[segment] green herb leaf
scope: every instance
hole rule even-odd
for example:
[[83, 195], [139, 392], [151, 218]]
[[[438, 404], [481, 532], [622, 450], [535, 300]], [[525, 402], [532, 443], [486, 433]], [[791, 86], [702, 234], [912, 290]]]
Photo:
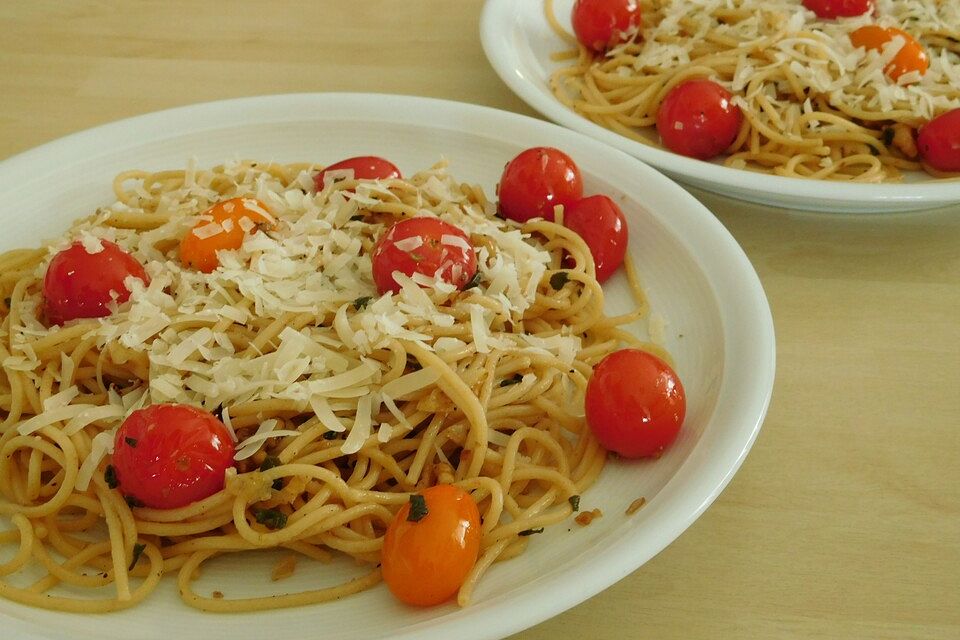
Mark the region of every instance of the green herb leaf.
[[359, 311], [365, 308], [369, 304], [372, 299], [372, 296], [362, 296], [354, 300], [352, 304], [355, 310]]
[[137, 444], [138, 444], [138, 440], [130, 437], [125, 437], [124, 440], [130, 447], [136, 448]]
[[522, 531], [517, 535], [524, 536], [528, 536], [541, 533], [545, 530], [541, 527], [539, 528], [533, 528]]
[[581, 495], [573, 495], [568, 498], [568, 502], [569, 502], [574, 512], [579, 512], [580, 502]]
[[257, 523], [264, 525], [271, 530], [275, 530], [283, 528], [286, 524], [287, 520], [287, 515], [277, 509], [254, 509], [253, 513]]
[[109, 488], [114, 489], [120, 484], [117, 477], [115, 468], [111, 465], [107, 465], [104, 471], [104, 478]]
[[12, 299], [11, 297], [6, 297], [4, 300], [4, 302], [5, 306], [9, 309], [11, 307]]
[[468, 290], [472, 288], [478, 287], [481, 281], [481, 274], [478, 270], [471, 279], [463, 288], [464, 291]]
[[552, 288], [558, 291], [564, 287], [569, 280], [568, 272], [564, 271], [558, 271], [551, 276], [549, 281]]
[[364, 221], [365, 219], [365, 215], [363, 214], [358, 214], [353, 216], [348, 220], [353, 221]]
[[505, 387], [513, 385], [518, 383], [522, 381], [523, 376], [519, 373], [515, 373], [514, 375], [501, 381], [499, 384], [500, 387]]
[[333, 440], [337, 439], [339, 435], [337, 432], [332, 431], [328, 431], [324, 433], [322, 437], [326, 440]]
[[886, 145], [890, 145], [893, 141], [895, 133], [893, 127], [888, 127], [883, 129], [881, 137], [882, 142]]
[[130, 508], [134, 508], [143, 507], [144, 505], [140, 500], [133, 496], [123, 496], [126, 502]]
[[428, 515], [428, 511], [425, 499], [422, 495], [418, 494], [411, 495], [409, 500], [411, 505], [407, 520], [413, 522], [418, 522]]
[[[267, 456], [261, 464], [258, 470], [262, 472], [281, 465], [280, 460], [274, 456]], [[271, 485], [274, 490], [281, 490], [283, 487], [283, 478], [276, 478]]]
[[128, 571], [132, 571], [146, 547], [146, 545], [139, 543], [135, 543], [133, 550], [132, 561], [128, 568]]

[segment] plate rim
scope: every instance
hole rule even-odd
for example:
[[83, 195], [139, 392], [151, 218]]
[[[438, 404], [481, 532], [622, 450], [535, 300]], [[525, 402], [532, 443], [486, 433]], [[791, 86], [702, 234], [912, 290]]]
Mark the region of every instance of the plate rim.
[[[510, 616], [483, 617], [486, 610], [503, 606], [504, 593], [462, 610], [453, 619], [432, 618], [391, 636], [397, 638], [444, 637], [452, 632], [479, 639], [499, 638], [525, 629], [573, 607], [635, 571], [671, 543], [713, 503], [739, 469], [755, 441], [768, 409], [774, 386], [776, 352], [773, 319], [760, 279], [740, 245], [708, 209], [673, 181], [632, 156], [585, 135], [536, 118], [484, 106], [432, 98], [394, 94], [334, 93], [275, 94], [202, 102], [139, 115], [85, 129], [48, 142], [0, 161], [0, 185], [14, 178], [32, 162], [53, 153], [65, 164], [71, 164], [91, 141], [104, 141], [136, 131], [150, 131], [153, 135], [139, 138], [138, 145], [211, 129], [205, 123], [207, 117], [232, 113], [220, 126], [229, 126], [233, 119], [247, 120], [262, 112], [276, 115], [259, 123], [292, 121], [364, 119], [374, 112], [383, 124], [408, 123], [455, 129], [458, 117], [492, 123], [510, 121], [551, 134], [558, 140], [571, 140], [597, 154], [613, 154], [631, 165], [640, 177], [654, 181], [681, 205], [671, 212], [649, 212], [676, 237], [696, 246], [708, 238], [716, 242], [714, 259], [725, 266], [719, 274], [704, 274], [712, 289], [721, 319], [732, 317], [733, 310], [750, 320], [751, 339], [730, 340], [745, 329], [724, 323], [724, 373], [717, 403], [730, 383], [749, 390], [736, 406], [726, 409], [742, 421], [722, 461], [712, 460], [713, 475], [697, 478], [688, 458], [657, 494], [666, 497], [697, 487], [692, 508], [681, 500], [654, 500], [644, 509], [645, 517], [663, 518], [665, 524], [655, 525], [653, 539], [636, 540], [620, 539], [576, 574], [578, 589], [562, 588], [562, 575], [544, 577], [533, 592], [528, 587], [514, 602]], [[328, 116], [321, 107], [309, 112], [290, 107], [303, 104], [319, 107], [331, 104], [351, 112], [351, 118]], [[0, 609], [0, 617], [13, 623], [35, 624], [12, 617]], [[168, 129], [171, 121], [191, 122], [189, 127]], [[492, 128], [485, 126], [485, 137], [497, 139]], [[678, 233], [685, 221], [689, 236]], [[292, 118], [279, 115], [292, 110]], [[37, 631], [23, 626], [27, 634]]]
[[[892, 213], [891, 206], [902, 205], [911, 209], [943, 206], [960, 201], [960, 179], [937, 182], [933, 180], [913, 183], [853, 183], [781, 176], [700, 161], [634, 141], [594, 123], [569, 109], [536, 84], [543, 78], [526, 78], [520, 65], [519, 50], [506, 45], [511, 41], [504, 26], [509, 24], [511, 34], [521, 31], [533, 3], [540, 4], [543, 0], [534, 0], [528, 4], [509, 0], [485, 0], [480, 19], [480, 39], [486, 58], [496, 73], [514, 94], [539, 113], [556, 123], [580, 132], [628, 153], [677, 179], [724, 196], [764, 203], [776, 202], [779, 207], [798, 208], [780, 199], [783, 195], [793, 199], [812, 199], [827, 211], [850, 213]], [[739, 195], [728, 189], [718, 190], [719, 184], [728, 184], [738, 192], [756, 194], [755, 199]], [[819, 196], [816, 186], [822, 184], [830, 185], [830, 196]], [[863, 208], [872, 204], [888, 206], [885, 211], [870, 211]], [[759, 190], [755, 186], [760, 176], [769, 186]]]

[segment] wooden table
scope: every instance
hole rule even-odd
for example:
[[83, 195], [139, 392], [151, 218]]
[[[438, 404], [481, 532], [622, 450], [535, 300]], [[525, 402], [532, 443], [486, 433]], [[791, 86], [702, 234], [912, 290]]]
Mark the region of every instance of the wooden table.
[[[815, 215], [775, 210], [696, 192], [738, 239], [759, 273], [770, 301], [777, 330], [778, 376], [769, 415], [752, 453], [720, 499], [668, 549], [624, 580], [581, 605], [518, 636], [524, 640], [590, 638], [960, 638], [960, 206], [909, 215], [865, 216]], [[6, 0], [0, 8], [0, 159], [90, 126], [149, 111], [208, 100], [272, 93], [327, 91], [370, 91], [442, 97], [535, 115], [496, 78], [484, 57], [477, 34], [481, 0], [346, 0], [202, 3], [179, 0], [140, 2]]]

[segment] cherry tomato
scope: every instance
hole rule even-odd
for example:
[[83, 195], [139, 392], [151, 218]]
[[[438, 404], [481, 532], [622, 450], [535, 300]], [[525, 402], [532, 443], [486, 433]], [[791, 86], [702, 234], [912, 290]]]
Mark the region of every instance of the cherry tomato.
[[[203, 216], [212, 216], [213, 221], [204, 220], [198, 223], [181, 241], [180, 250], [181, 262], [186, 266], [209, 274], [219, 266], [218, 251], [240, 249], [246, 233], [241, 222], [244, 217], [254, 224], [271, 224], [273, 220], [266, 206], [256, 199], [241, 197], [218, 202], [203, 212]], [[209, 224], [220, 224], [221, 230], [213, 236], [202, 236], [197, 233]]]
[[929, 67], [929, 59], [921, 44], [909, 34], [899, 29], [893, 28], [885, 28], [874, 25], [868, 25], [859, 28], [850, 34], [851, 43], [856, 47], [863, 47], [869, 50], [882, 50], [883, 46], [897, 36], [904, 38], [905, 43], [883, 71], [892, 79], [896, 80], [902, 75], [912, 71], [916, 71], [923, 75]]
[[935, 169], [943, 171], [960, 171], [960, 109], [955, 109], [938, 116], [920, 128], [917, 139], [917, 144], [921, 158], [926, 163]]
[[636, 349], [625, 349], [609, 354], [595, 367], [585, 393], [585, 409], [587, 423], [603, 447], [628, 458], [657, 456], [676, 439], [683, 422], [686, 408], [684, 389], [677, 375], [667, 363], [650, 353]]
[[232, 467], [235, 449], [227, 428], [212, 414], [189, 405], [177, 404], [155, 404], [132, 412], [116, 432], [112, 460], [121, 493], [150, 508], [163, 509], [178, 508], [209, 497], [223, 488], [225, 470]]
[[803, 0], [803, 6], [816, 13], [818, 17], [826, 19], [834, 19], [840, 17], [850, 17], [864, 15], [873, 9], [873, 0]]
[[417, 521], [410, 520], [411, 503], [404, 504], [387, 529], [381, 554], [382, 575], [390, 591], [402, 602], [418, 606], [427, 606], [439, 604], [447, 600], [457, 592], [477, 560], [481, 537], [479, 512], [476, 503], [466, 491], [451, 485], [437, 485], [420, 492], [428, 514]]
[[383, 158], [375, 156], [359, 156], [346, 159], [333, 164], [318, 172], [314, 179], [317, 191], [323, 190], [326, 173], [333, 171], [352, 170], [355, 179], [392, 179], [401, 177], [401, 173], [395, 165]]
[[499, 212], [506, 218], [522, 223], [539, 216], [551, 222], [554, 218], [554, 206], [561, 204], [566, 206], [581, 198], [583, 191], [582, 180], [579, 169], [571, 158], [558, 149], [547, 147], [535, 147], [523, 151], [506, 165], [498, 186]]
[[588, 245], [595, 264], [597, 281], [603, 282], [609, 278], [623, 262], [628, 242], [628, 230], [625, 218], [621, 210], [613, 200], [604, 195], [594, 195], [575, 202], [564, 209], [564, 225], [579, 234]]
[[405, 219], [394, 224], [380, 237], [374, 247], [372, 255], [373, 277], [379, 293], [398, 292], [401, 287], [394, 279], [393, 272], [399, 271], [408, 276], [419, 273], [432, 278], [439, 270], [442, 280], [461, 288], [471, 281], [477, 270], [476, 255], [468, 236], [456, 226], [433, 217], [417, 217]]
[[571, 19], [574, 32], [579, 42], [587, 48], [597, 52], [602, 52], [624, 40], [625, 33], [635, 28], [639, 28], [642, 23], [641, 8], [638, 0], [577, 0], [573, 7]]
[[731, 145], [739, 133], [743, 118], [740, 108], [732, 103], [730, 93], [720, 85], [707, 79], [696, 79], [682, 82], [673, 88], [665, 97], [658, 111], [657, 128], [664, 145], [670, 150], [682, 155], [704, 160], [717, 156]]
[[108, 303], [114, 298], [118, 304], [129, 300], [130, 292], [123, 283], [128, 276], [140, 279], [145, 284], [150, 283], [142, 264], [111, 241], [101, 240], [102, 250], [89, 254], [81, 242], [76, 242], [56, 255], [48, 266], [43, 285], [43, 311], [48, 322], [53, 325], [60, 325], [72, 319], [103, 317], [110, 314]]

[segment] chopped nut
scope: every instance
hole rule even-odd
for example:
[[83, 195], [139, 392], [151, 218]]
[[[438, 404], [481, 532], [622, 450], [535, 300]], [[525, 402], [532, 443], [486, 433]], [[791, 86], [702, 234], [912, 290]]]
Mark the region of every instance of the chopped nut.
[[581, 512], [575, 519], [576, 523], [582, 526], [587, 526], [596, 518], [602, 517], [602, 513], [600, 509], [592, 509], [594, 510]]
[[627, 508], [625, 512], [626, 515], [631, 515], [635, 513], [643, 507], [646, 503], [646, 498], [641, 496], [632, 502]]

